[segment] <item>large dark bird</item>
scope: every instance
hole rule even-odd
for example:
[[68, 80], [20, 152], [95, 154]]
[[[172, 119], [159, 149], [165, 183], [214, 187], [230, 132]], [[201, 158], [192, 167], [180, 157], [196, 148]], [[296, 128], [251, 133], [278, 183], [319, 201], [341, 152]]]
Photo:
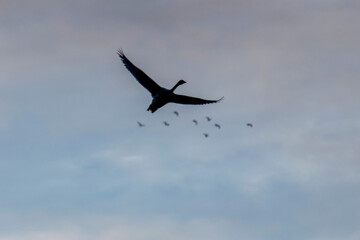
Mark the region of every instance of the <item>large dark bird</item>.
[[199, 98], [181, 95], [175, 94], [174, 91], [179, 85], [186, 83], [184, 80], [179, 80], [173, 88], [169, 89], [164, 88], [160, 86], [143, 72], [143, 71], [136, 67], [124, 54], [122, 50], [118, 50], [118, 54], [125, 66], [142, 86], [146, 88], [151, 94], [153, 98], [152, 102], [149, 106], [147, 110], [148, 112], [149, 110], [153, 113], [158, 109], [168, 103], [188, 104], [199, 105], [204, 104], [215, 103], [223, 99], [223, 98], [216, 100], [207, 100]]
[[194, 119], [195, 120], [191, 120], [197, 125], [198, 125], [198, 121]]
[[206, 117], [207, 121], [211, 121], [211, 118], [207, 116]]
[[219, 129], [222, 127], [218, 124], [216, 123], [213, 125]]
[[172, 112], [177, 116], [179, 116], [179, 113], [176, 111]]
[[247, 126], [252, 128], [253, 126], [253, 124], [251, 123], [247, 123]]
[[164, 121], [163, 122], [165, 126], [169, 126], [170, 124], [168, 122]]
[[207, 138], [208, 138], [209, 134], [205, 133], [203, 133], [204, 137]]

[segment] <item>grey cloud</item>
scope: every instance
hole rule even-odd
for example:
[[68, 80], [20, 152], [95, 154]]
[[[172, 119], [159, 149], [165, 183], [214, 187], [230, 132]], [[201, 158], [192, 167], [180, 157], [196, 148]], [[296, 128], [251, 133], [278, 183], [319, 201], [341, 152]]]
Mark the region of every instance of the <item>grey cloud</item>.
[[[360, 213], [355, 210], [359, 197], [358, 159], [359, 113], [358, 98], [359, 86], [358, 3], [354, 1], [240, 1], [215, 1], [79, 1], [75, 2], [63, 1], [1, 2], [0, 112], [2, 116], [0, 124], [5, 129], [0, 137], [2, 162], [0, 188], [10, 193], [0, 199], [0, 208], [9, 211], [44, 211], [56, 218], [63, 210], [85, 216], [87, 212], [127, 214], [137, 217], [167, 215], [174, 221], [181, 219], [212, 218], [224, 219], [226, 225], [213, 235], [220, 238], [237, 239], [241, 236], [251, 239], [288, 239], [288, 235], [298, 239], [356, 239]], [[225, 100], [217, 105], [201, 107], [176, 106], [182, 117], [180, 122], [171, 119], [171, 127], [165, 130], [159, 123], [173, 115], [174, 104], [153, 115], [144, 111], [151, 99], [121, 64], [115, 53], [119, 46], [142, 69], [165, 87], [182, 78], [189, 82], [177, 91], [182, 94], [218, 97], [225, 95]], [[164, 237], [184, 231], [188, 239], [210, 237], [202, 231], [176, 223], [170, 232], [154, 232]], [[208, 127], [202, 121], [196, 129], [190, 121], [194, 118], [200, 119], [209, 114], [221, 123], [221, 131], [214, 129], [206, 141], [201, 134]], [[136, 233], [152, 224], [146, 221], [133, 229], [131, 237], [142, 239]], [[89, 231], [89, 226], [65, 236], [80, 238]], [[109, 228], [102, 236], [117, 237], [118, 231]], [[149, 126], [140, 131], [135, 123], [141, 120]], [[248, 121], [254, 122], [254, 129], [245, 128]], [[203, 228], [211, 229], [217, 223], [210, 223]], [[19, 229], [29, 226], [25, 221]], [[25, 235], [13, 234], [15, 239]], [[36, 192], [28, 191], [36, 186]]]

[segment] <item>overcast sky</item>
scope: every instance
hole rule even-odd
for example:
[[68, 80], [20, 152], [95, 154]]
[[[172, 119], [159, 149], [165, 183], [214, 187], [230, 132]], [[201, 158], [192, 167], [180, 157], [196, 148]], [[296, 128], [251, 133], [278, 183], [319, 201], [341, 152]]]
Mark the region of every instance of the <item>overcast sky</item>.
[[[257, 240], [268, 239], [355, 240], [360, 239], [360, 30], [360, 2], [353, 0], [272, 0], [157, 0], [151, 1], [129, 0], [81, 0], [73, 1], [51, 0], [0, 0], [0, 240], [93, 240], [97, 239], [162, 240]], [[146, 111], [152, 97], [133, 77], [122, 64], [115, 52], [121, 47], [128, 58], [162, 86], [170, 88], [181, 78], [188, 82], [175, 89], [177, 93], [211, 99], [226, 98], [218, 104], [198, 106], [168, 104], [153, 114]], [[145, 128], [138, 128], [137, 120], [145, 124]], [[216, 122], [222, 126], [220, 130], [213, 126]], [[198, 119], [199, 125], [195, 126], [192, 119]], [[163, 125], [163, 121], [170, 122], [169, 128]], [[246, 126], [247, 122], [253, 123], [253, 129]], [[213, 117], [211, 122], [206, 121], [205, 116]], [[173, 113], [174, 109], [180, 113], [178, 118]]]

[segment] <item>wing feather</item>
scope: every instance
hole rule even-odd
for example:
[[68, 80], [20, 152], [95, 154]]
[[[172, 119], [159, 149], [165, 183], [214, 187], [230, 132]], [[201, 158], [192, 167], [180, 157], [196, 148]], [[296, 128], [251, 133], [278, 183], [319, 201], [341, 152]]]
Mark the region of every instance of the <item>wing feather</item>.
[[193, 97], [183, 95], [173, 94], [171, 98], [170, 102], [182, 104], [189, 104], [198, 105], [214, 103], [221, 101], [223, 98], [216, 100], [209, 100]]
[[159, 85], [148, 76], [140, 69], [137, 67], [126, 57], [121, 49], [120, 48], [117, 52], [122, 61], [125, 66], [140, 84], [150, 92], [152, 96], [155, 96], [156, 94], [161, 88]]

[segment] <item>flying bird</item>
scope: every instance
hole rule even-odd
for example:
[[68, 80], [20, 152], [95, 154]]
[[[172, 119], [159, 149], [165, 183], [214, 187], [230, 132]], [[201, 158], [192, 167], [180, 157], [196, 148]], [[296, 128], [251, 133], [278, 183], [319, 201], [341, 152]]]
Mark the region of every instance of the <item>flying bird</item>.
[[253, 124], [251, 123], [247, 123], [247, 126], [252, 128], [253, 126]]
[[179, 116], [179, 113], [176, 111], [172, 112], [177, 116]]
[[165, 126], [169, 126], [170, 124], [168, 122], [164, 121], [163, 122]]
[[206, 133], [203, 133], [203, 134], [205, 137], [206, 138], [210, 135]]
[[192, 120], [197, 126], [198, 124], [197, 120], [193, 119], [195, 120]]
[[216, 123], [213, 125], [219, 129], [222, 127], [218, 124]]
[[207, 121], [211, 121], [211, 118], [207, 116], [206, 117]]
[[133, 64], [124, 54], [120, 48], [117, 53], [125, 66], [140, 84], [150, 92], [153, 99], [147, 110], [148, 112], [149, 110], [153, 113], [158, 109], [164, 106], [165, 104], [170, 103], [186, 104], [199, 105], [219, 102], [223, 97], [217, 100], [209, 100], [188, 96], [175, 94], [174, 91], [178, 86], [187, 83], [183, 80], [179, 80], [173, 88], [169, 89], [164, 88], [160, 86], [148, 76], [140, 69]]
[[145, 125], [138, 121], [137, 123], [139, 126], [140, 127], [144, 127]]

